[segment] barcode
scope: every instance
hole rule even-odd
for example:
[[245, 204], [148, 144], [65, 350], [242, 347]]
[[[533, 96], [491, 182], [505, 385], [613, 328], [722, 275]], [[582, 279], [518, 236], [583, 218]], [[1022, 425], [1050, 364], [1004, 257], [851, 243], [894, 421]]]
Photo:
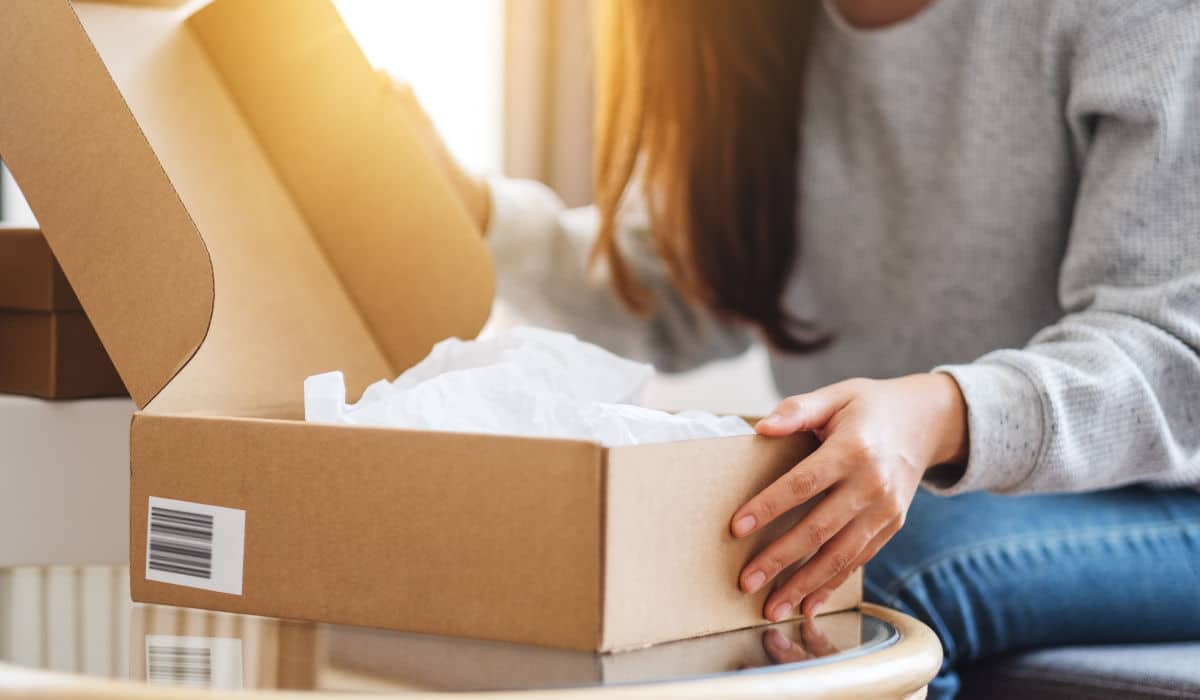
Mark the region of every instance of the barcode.
[[152, 507], [150, 511], [149, 534], [149, 556], [148, 569], [211, 580], [212, 574], [214, 518], [211, 514], [197, 513], [161, 507]]
[[147, 681], [152, 684], [187, 686], [208, 688], [213, 686], [213, 668], [212, 649], [207, 647], [191, 647], [147, 645]]
[[147, 504], [145, 563], [145, 580], [238, 595], [242, 594], [245, 545], [245, 525], [246, 511], [222, 506], [150, 496]]
[[242, 639], [238, 638], [184, 636], [148, 634], [145, 638], [145, 657], [146, 681], [151, 684], [235, 690], [243, 687]]

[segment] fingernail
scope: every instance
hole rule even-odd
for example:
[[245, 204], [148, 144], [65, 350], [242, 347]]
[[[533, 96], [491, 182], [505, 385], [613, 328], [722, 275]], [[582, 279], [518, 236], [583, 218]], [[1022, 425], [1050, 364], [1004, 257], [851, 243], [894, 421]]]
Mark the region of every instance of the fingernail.
[[746, 579], [745, 583], [747, 592], [754, 593], [759, 590], [766, 580], [766, 576], [764, 572], [760, 571], [753, 571]]
[[818, 598], [814, 598], [812, 603], [809, 607], [809, 617], [817, 617], [825, 608], [827, 598], [829, 594], [825, 594]]
[[771, 414], [761, 420], [756, 427], [773, 427], [779, 424], [781, 419], [777, 414]]
[[735, 521], [733, 528], [734, 534], [739, 537], [749, 533], [756, 526], [756, 518], [752, 515], [745, 515]]
[[771, 610], [771, 621], [779, 621], [785, 619], [790, 613], [793, 607], [790, 603], [785, 602], [777, 605]]

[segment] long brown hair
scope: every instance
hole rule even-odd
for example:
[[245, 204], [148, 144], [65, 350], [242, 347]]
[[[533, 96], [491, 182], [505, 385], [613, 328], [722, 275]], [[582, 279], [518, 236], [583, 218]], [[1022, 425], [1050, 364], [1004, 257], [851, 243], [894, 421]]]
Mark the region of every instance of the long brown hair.
[[796, 228], [800, 109], [806, 48], [815, 0], [596, 0], [597, 98], [595, 184], [601, 224], [592, 259], [607, 262], [616, 291], [629, 308], [644, 315], [652, 312], [655, 300], [624, 260], [617, 237], [617, 213], [628, 190], [636, 187], [648, 206], [653, 244], [676, 288], [688, 299], [723, 317], [755, 323], [774, 346], [791, 350], [808, 350], [822, 343], [806, 324], [790, 318], [783, 307], [783, 293], [797, 255]]

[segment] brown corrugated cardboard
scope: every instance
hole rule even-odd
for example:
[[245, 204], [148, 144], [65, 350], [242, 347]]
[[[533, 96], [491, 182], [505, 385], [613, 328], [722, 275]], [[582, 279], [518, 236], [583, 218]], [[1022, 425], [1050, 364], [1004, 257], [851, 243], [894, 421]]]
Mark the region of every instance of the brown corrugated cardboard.
[[[342, 369], [354, 394], [378, 378], [395, 376], [444, 336], [475, 334], [491, 308], [492, 274], [483, 243], [447, 186], [402, 124], [387, 84], [375, 75], [327, 0], [218, 0], [207, 8], [169, 11], [47, 0], [9, 0], [0, 29], [0, 91], [21, 96], [0, 124], [0, 147], [139, 406], [132, 428], [131, 562], [135, 600], [595, 650], [624, 648], [760, 623], [762, 598], [736, 592], [736, 573], [765, 539], [734, 541], [726, 531], [729, 512], [812, 448], [810, 436], [773, 441], [752, 437], [609, 450], [584, 442], [303, 424], [301, 380], [314, 372]], [[854, 579], [831, 602], [831, 610], [856, 605], [860, 583]], [[189, 546], [175, 546], [164, 532], [182, 517]], [[155, 537], [148, 534], [152, 498], [157, 501]]]
[[79, 311], [81, 307], [62, 270], [56, 261], [40, 230], [0, 226], [0, 310], [41, 311]]
[[[68, 3], [58, 0], [50, 2], [11, 2], [4, 5], [5, 22], [0, 23], [5, 70], [0, 73], [4, 93], [22, 98], [6, 100], [0, 151], [35, 213], [50, 245], [97, 329], [137, 405], [144, 406], [187, 361], [204, 338], [212, 312], [213, 274], [205, 246], [149, 144], [138, 133], [139, 127]], [[164, 15], [161, 11], [143, 10], [139, 15]], [[137, 37], [139, 28], [130, 25], [128, 35]]]
[[125, 390], [116, 372], [40, 230], [0, 226], [0, 393], [22, 394], [47, 398], [76, 398], [126, 395]]
[[0, 393], [19, 394], [55, 399], [124, 396], [126, 391], [94, 330], [83, 312], [29, 312], [0, 310]]
[[[771, 440], [748, 437], [701, 440], [616, 448], [606, 451], [606, 510], [604, 598], [606, 602], [601, 648], [622, 649], [645, 643], [643, 626], [651, 619], [655, 627], [677, 631], [674, 638], [734, 629], [761, 621], [762, 596], [747, 596], [735, 587], [739, 568], [768, 541], [780, 535], [791, 522], [775, 522], [756, 535], [753, 542], [736, 541], [728, 532], [728, 519], [738, 507], [805, 456], [814, 447], [811, 437], [789, 440]], [[828, 602], [832, 611], [857, 605], [859, 589], [852, 583], [833, 594]]]

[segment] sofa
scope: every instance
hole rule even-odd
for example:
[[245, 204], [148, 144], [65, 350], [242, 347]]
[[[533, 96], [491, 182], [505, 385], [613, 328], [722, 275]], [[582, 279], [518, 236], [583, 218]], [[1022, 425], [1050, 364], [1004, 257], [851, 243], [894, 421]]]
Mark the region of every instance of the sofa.
[[[1185, 643], [1052, 648], [1011, 655], [981, 663], [963, 673], [962, 698], [973, 700], [996, 700], [1014, 698], [1030, 700], [1084, 700], [1116, 698], [1132, 700], [1200, 698], [1200, 641]], [[1200, 606], [1200, 590], [1196, 603]]]

